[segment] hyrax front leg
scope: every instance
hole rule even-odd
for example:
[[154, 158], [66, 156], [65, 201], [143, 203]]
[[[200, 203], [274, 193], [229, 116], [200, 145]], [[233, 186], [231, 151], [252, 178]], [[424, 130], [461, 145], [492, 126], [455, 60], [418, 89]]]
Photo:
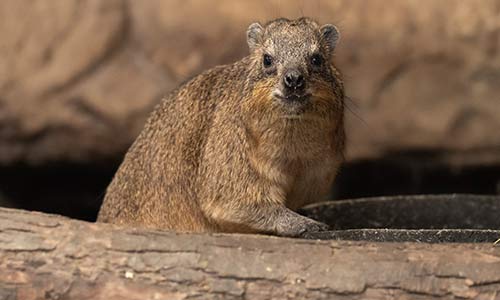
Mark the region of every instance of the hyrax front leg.
[[310, 233], [328, 230], [329, 226], [325, 224], [300, 215], [281, 204], [259, 203], [250, 204], [242, 206], [240, 202], [238, 206], [228, 206], [224, 205], [210, 212], [209, 214], [211, 218], [223, 231], [230, 232], [253, 232], [268, 233], [290, 237], [307, 237]]

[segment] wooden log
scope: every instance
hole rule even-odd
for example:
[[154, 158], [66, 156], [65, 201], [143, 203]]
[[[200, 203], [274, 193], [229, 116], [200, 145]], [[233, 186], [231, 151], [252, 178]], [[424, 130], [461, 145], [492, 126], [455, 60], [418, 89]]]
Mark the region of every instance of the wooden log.
[[183, 234], [117, 227], [113, 225], [82, 222], [58, 216], [12, 209], [0, 208], [0, 299], [124, 299], [322, 299], [500, 299], [500, 247], [490, 244], [451, 244], [383, 243], [303, 240], [259, 235], [198, 234]]

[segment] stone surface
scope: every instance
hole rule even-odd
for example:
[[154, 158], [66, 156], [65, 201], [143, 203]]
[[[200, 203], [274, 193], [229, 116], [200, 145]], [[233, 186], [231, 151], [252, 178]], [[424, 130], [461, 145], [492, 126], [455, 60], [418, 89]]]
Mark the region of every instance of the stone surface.
[[17, 163], [42, 164], [52, 161], [88, 162], [102, 160], [119, 160], [140, 130], [148, 113], [164, 94], [186, 79], [211, 66], [236, 60], [247, 53], [244, 33], [248, 24], [256, 20], [265, 21], [279, 16], [294, 17], [304, 15], [316, 17], [320, 22], [334, 22], [340, 28], [342, 37], [337, 53], [337, 60], [345, 75], [348, 94], [352, 99], [348, 113], [348, 160], [354, 160], [391, 155], [395, 152], [440, 152], [447, 161], [458, 164], [500, 162], [500, 2], [495, 0], [458, 1], [377, 0], [299, 1], [218, 1], [152, 1], [101, 0], [31, 1], [4, 0], [0, 2], [0, 56], [0, 165]]
[[147, 114], [165, 91], [173, 87], [170, 79], [149, 60], [142, 56], [142, 52], [133, 50], [131, 32], [131, 19], [126, 2], [120, 0], [102, 1], [55, 1], [47, 2], [17, 1], [1, 1], [0, 6], [0, 29], [2, 37], [0, 52], [4, 62], [0, 67], [0, 163], [22, 162], [31, 163], [42, 163], [50, 161], [71, 161], [86, 162], [91, 160], [115, 158], [124, 152], [135, 135], [140, 129]]

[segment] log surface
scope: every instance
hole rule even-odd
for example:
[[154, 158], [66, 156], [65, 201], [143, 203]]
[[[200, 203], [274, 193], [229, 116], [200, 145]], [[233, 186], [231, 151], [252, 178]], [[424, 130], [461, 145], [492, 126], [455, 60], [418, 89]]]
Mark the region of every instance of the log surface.
[[254, 235], [223, 235], [179, 234], [117, 227], [112, 225], [81, 222], [57, 216], [19, 210], [0, 208], [0, 299], [219, 299], [477, 299], [500, 300], [500, 247], [490, 244], [449, 244], [381, 243], [303, 240]]

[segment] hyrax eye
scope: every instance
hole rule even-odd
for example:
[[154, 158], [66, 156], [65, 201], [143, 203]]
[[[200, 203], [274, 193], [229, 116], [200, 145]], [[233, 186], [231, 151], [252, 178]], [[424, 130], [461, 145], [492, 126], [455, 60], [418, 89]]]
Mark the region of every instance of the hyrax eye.
[[272, 66], [273, 62], [273, 57], [268, 54], [264, 54], [263, 59], [263, 63], [264, 67], [268, 68]]
[[312, 66], [319, 67], [323, 64], [323, 58], [318, 54], [313, 54], [310, 59], [310, 62]]

